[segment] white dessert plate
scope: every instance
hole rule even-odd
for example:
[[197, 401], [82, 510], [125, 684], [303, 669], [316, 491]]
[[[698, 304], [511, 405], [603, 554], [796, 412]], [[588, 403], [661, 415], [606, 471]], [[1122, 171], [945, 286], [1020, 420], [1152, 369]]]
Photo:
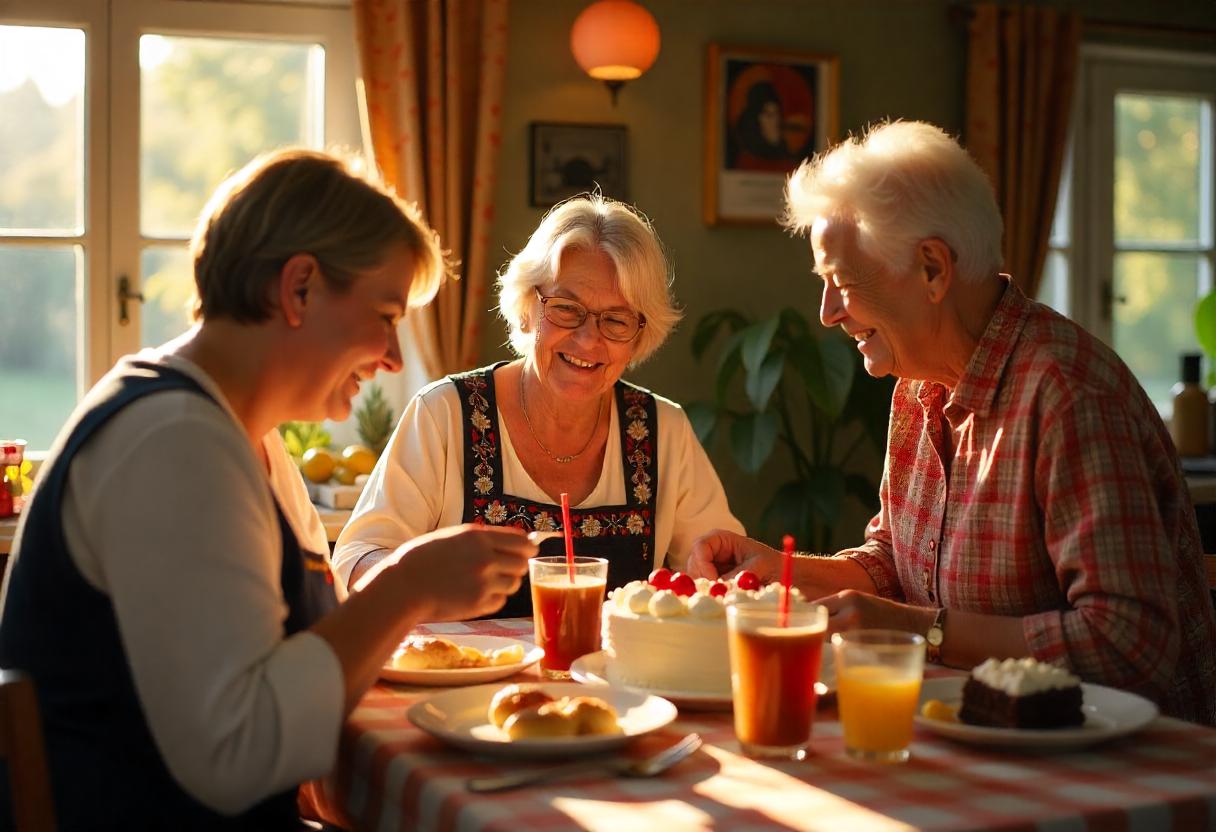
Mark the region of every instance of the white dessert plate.
[[[593, 686], [610, 686], [615, 684], [625, 689], [660, 696], [675, 702], [678, 706], [691, 710], [731, 710], [732, 698], [729, 688], [722, 692], [709, 692], [657, 689], [613, 682], [609, 666], [613, 660], [605, 650], [580, 657], [571, 664], [571, 675], [576, 681]], [[819, 680], [816, 684], [817, 693], [822, 696], [834, 691], [835, 683], [832, 652], [824, 647]]]
[[[611, 750], [626, 744], [635, 738], [662, 728], [674, 720], [677, 713], [676, 707], [666, 699], [616, 688], [598, 689], [591, 694], [612, 705], [618, 714], [622, 734], [510, 740], [506, 733], [488, 721], [488, 711], [491, 701], [502, 685], [484, 685], [439, 693], [410, 707], [406, 717], [420, 729], [453, 746], [474, 752], [522, 758], [539, 758], [561, 756], [582, 756]], [[578, 683], [565, 682], [537, 685], [552, 697], [589, 695], [589, 691]]]
[[468, 635], [443, 635], [442, 637], [458, 645], [473, 647], [484, 652], [519, 645], [524, 649], [524, 661], [505, 665], [469, 668], [410, 670], [397, 669], [386, 663], [380, 670], [381, 678], [400, 683], [431, 686], [453, 686], [481, 684], [509, 677], [536, 663], [544, 654], [543, 649], [519, 640], [501, 637]]
[[[1113, 739], [1138, 731], [1158, 716], [1158, 709], [1152, 702], [1134, 694], [1094, 684], [1082, 683], [1082, 708], [1086, 721], [1080, 727], [1042, 730], [1013, 729], [977, 726], [928, 718], [917, 714], [914, 721], [917, 725], [944, 737], [961, 742], [975, 745], [1032, 750], [1070, 750]], [[937, 699], [955, 707], [961, 703], [962, 691], [966, 676], [923, 680], [919, 705], [930, 699]]]

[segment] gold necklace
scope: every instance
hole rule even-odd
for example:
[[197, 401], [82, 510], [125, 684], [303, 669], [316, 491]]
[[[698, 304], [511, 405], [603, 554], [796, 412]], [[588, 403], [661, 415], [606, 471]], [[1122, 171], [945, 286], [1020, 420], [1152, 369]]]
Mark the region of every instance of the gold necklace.
[[598, 426], [602, 416], [603, 408], [597, 404], [597, 414], [595, 424], [587, 441], [580, 450], [570, 455], [556, 455], [541, 442], [534, 429], [528, 414], [524, 381], [524, 370], [521, 369], [519, 388], [521, 400], [521, 406], [526, 424], [533, 439], [540, 448], [554, 461], [560, 464], [570, 463], [586, 451], [595, 437], [598, 430]]

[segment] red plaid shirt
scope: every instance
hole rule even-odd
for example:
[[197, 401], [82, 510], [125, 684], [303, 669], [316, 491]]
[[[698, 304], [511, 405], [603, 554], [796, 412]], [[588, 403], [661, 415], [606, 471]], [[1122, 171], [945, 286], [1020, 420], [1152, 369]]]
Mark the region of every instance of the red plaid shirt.
[[1155, 408], [1124, 363], [1106, 346], [1068, 319], [1027, 298], [1010, 283], [954, 392], [938, 383], [901, 379], [894, 391], [880, 510], [867, 527], [865, 544], [840, 554], [859, 560], [884, 596], [917, 604], [1022, 618], [1025, 638], [1036, 659], [1065, 665], [1086, 680], [1137, 692], [1157, 702], [1166, 714], [1216, 725], [1216, 616], [1208, 593], [1195, 516], [1171, 440]]

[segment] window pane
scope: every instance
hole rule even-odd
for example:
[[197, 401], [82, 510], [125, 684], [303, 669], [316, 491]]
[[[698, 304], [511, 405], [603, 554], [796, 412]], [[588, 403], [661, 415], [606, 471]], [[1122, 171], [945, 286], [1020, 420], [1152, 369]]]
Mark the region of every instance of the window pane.
[[76, 403], [78, 301], [77, 285], [83, 259], [81, 247], [65, 245], [40, 247], [0, 246], [0, 365], [0, 432], [9, 438], [26, 438], [30, 449], [47, 449]]
[[1068, 292], [1068, 258], [1066, 252], [1049, 250], [1047, 254], [1042, 277], [1037, 294], [1037, 300], [1049, 306], [1064, 315], [1069, 315]]
[[1154, 402], [1163, 405], [1168, 401], [1170, 387], [1179, 380], [1179, 354], [1199, 351], [1193, 320], [1199, 289], [1200, 256], [1187, 254], [1136, 253], [1116, 254], [1113, 314], [1114, 347], [1136, 375]]
[[1071, 214], [1071, 196], [1073, 176], [1073, 144], [1070, 140], [1067, 147], [1065, 158], [1062, 165], [1060, 181], [1049, 240], [1049, 245], [1056, 247], [1066, 247], [1070, 245]]
[[1206, 117], [1207, 103], [1195, 97], [1145, 95], [1121, 93], [1115, 97], [1115, 155], [1114, 211], [1116, 243], [1142, 242], [1196, 242], [1200, 239], [1199, 216], [1201, 123]]
[[83, 108], [85, 37], [82, 30], [20, 26], [0, 26], [0, 230], [81, 234], [83, 207]]
[[141, 326], [141, 343], [146, 346], [156, 346], [182, 333], [192, 325], [191, 314], [195, 298], [192, 265], [187, 248], [180, 246], [162, 246], [146, 247], [141, 257], [142, 291], [145, 299], [142, 307]]
[[225, 175], [262, 152], [288, 144], [320, 145], [322, 132], [323, 48], [317, 45], [264, 41], [145, 35], [140, 38], [141, 93], [141, 231], [146, 237], [188, 238], [208, 196]]

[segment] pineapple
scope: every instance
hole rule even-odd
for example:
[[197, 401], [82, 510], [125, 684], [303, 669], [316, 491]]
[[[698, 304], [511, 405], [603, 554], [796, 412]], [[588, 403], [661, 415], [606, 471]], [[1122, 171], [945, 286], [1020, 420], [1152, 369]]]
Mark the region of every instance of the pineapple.
[[377, 457], [383, 452], [395, 424], [393, 411], [384, 397], [380, 385], [373, 383], [369, 387], [362, 403], [356, 412], [358, 433], [364, 444], [374, 451]]

